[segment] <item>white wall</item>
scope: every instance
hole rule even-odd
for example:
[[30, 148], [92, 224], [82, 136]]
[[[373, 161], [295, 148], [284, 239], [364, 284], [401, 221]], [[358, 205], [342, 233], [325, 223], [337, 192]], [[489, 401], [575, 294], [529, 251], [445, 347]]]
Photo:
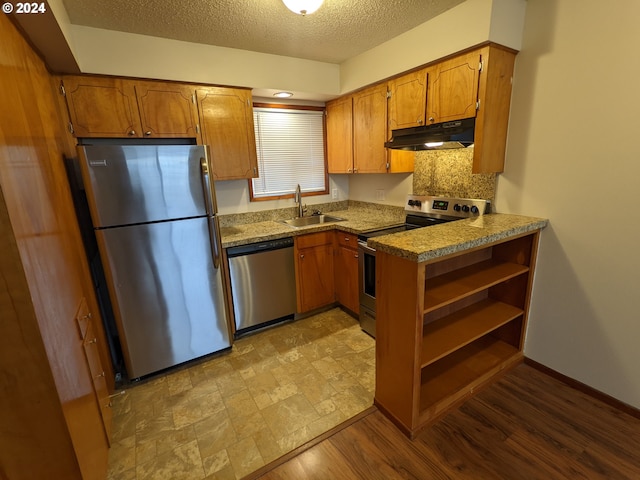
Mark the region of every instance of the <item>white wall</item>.
[[[406, 199], [406, 195], [413, 192], [413, 174], [405, 174], [398, 173], [394, 174], [369, 174], [341, 175], [349, 180], [349, 199], [358, 201], [369, 202], [399, 206], [404, 206]], [[378, 196], [381, 190], [385, 200], [381, 200]]]
[[505, 173], [499, 177], [496, 203], [497, 211], [548, 217], [551, 225], [542, 232], [525, 353], [528, 357], [636, 407], [640, 407], [640, 294], [640, 227], [637, 195], [640, 179], [640, 159], [638, 153], [640, 56], [635, 52], [640, 42], [640, 3], [636, 0], [618, 0], [614, 2], [585, 2], [581, 0], [528, 1], [522, 51], [517, 58]]
[[520, 50], [522, 29], [526, 5], [526, 0], [469, 0], [424, 23], [362, 54], [343, 62], [340, 67], [341, 85], [341, 92], [346, 93], [413, 68], [433, 61], [456, 52], [489, 40], [496, 42], [516, 50]]

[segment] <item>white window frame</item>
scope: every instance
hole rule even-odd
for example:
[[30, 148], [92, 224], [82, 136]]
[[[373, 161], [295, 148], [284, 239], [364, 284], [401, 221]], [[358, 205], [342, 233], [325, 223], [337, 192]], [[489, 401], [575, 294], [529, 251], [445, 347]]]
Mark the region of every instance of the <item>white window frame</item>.
[[[327, 170], [325, 122], [324, 108], [289, 105], [255, 104], [254, 106], [254, 123], [258, 161], [259, 178], [249, 180], [250, 194], [250, 201], [270, 200], [293, 197], [296, 187], [299, 183], [304, 196], [329, 194], [329, 183]], [[283, 122], [287, 125], [286, 130], [279, 130], [277, 122]]]

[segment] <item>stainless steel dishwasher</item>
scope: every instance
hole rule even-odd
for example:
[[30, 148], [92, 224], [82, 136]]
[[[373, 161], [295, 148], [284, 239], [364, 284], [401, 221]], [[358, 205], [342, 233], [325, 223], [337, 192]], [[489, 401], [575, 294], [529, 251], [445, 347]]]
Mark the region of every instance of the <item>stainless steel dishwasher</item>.
[[296, 289], [293, 244], [293, 238], [281, 239], [228, 248], [227, 252], [230, 274], [232, 298], [236, 330], [236, 336], [286, 320], [294, 317], [296, 308]]

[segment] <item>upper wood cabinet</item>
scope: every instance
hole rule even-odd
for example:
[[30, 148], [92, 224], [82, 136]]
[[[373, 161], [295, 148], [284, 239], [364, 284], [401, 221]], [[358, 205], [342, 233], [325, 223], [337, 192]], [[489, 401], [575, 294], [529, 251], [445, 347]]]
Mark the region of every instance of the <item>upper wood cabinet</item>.
[[429, 86], [427, 96], [427, 123], [431, 124], [473, 117], [476, 115], [478, 97], [479, 79], [481, 64], [481, 51], [474, 51], [437, 64], [433, 68], [429, 78]]
[[427, 69], [422, 69], [388, 81], [389, 100], [388, 105], [389, 131], [397, 129], [421, 126], [425, 124], [425, 117], [427, 94], [427, 87], [428, 73]]
[[133, 82], [124, 79], [112, 78], [76, 76], [68, 76], [63, 79], [64, 88], [73, 134], [77, 137], [141, 137], [141, 126]]
[[382, 83], [353, 94], [353, 133], [354, 173], [387, 173], [387, 152], [384, 146], [387, 135], [387, 85]]
[[202, 137], [203, 143], [209, 145], [213, 170], [213, 179], [218, 180], [241, 179], [258, 177], [258, 171], [251, 90], [242, 89], [215, 87], [197, 88], [197, 99], [202, 129]]
[[199, 138], [198, 113], [195, 98], [195, 90], [192, 86], [168, 83], [152, 82], [135, 82], [135, 88], [141, 123], [143, 136], [147, 137], [170, 138]]
[[187, 85], [172, 83], [128, 80], [109, 77], [67, 76], [63, 81], [73, 134], [77, 137], [120, 138], [126, 137], [167, 138], [199, 138], [197, 108], [195, 103], [194, 88]]
[[[427, 89], [429, 74], [429, 70], [425, 68], [388, 81], [388, 123], [387, 140], [392, 138], [392, 130], [426, 125], [426, 111]], [[415, 152], [389, 149], [387, 152], [389, 165], [388, 173], [409, 172], [414, 172]]]
[[353, 173], [353, 97], [349, 95], [327, 103], [326, 108], [326, 133], [327, 153], [328, 173]]

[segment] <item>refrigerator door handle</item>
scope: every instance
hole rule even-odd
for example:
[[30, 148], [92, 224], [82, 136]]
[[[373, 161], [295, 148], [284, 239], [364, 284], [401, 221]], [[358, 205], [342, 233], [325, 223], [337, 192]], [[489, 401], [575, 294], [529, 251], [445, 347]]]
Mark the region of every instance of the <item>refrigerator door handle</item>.
[[207, 157], [201, 157], [200, 162], [202, 181], [203, 186], [205, 203], [207, 215], [213, 215], [216, 213], [215, 208], [215, 203], [211, 184], [209, 163]]
[[213, 261], [213, 265], [216, 270], [220, 267], [220, 251], [219, 228], [218, 221], [217, 217], [213, 216], [207, 216], [208, 224], [211, 246]]
[[220, 251], [219, 228], [217, 219], [215, 216], [215, 205], [210, 180], [210, 171], [208, 161], [206, 157], [202, 157], [200, 160], [202, 179], [207, 215], [208, 226], [213, 260], [213, 265], [215, 269], [218, 269], [220, 265]]

